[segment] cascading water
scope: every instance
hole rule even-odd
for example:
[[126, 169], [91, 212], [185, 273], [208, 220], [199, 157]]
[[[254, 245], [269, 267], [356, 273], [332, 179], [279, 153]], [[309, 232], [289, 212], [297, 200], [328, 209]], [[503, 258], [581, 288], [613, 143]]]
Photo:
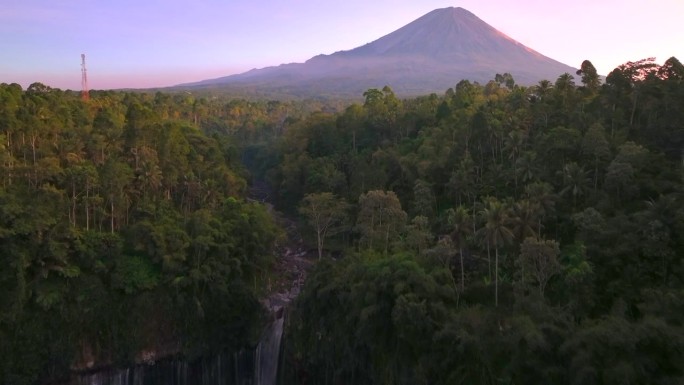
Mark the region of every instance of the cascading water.
[[70, 385], [276, 385], [277, 381], [280, 347], [283, 331], [284, 317], [280, 317], [267, 326], [256, 348], [252, 350], [244, 350], [231, 354], [219, 354], [190, 362], [183, 359], [167, 359], [148, 364], [140, 364], [133, 367], [121, 369], [108, 369], [77, 376]]
[[256, 365], [255, 370], [255, 385], [276, 385], [277, 381], [278, 366], [280, 353], [280, 345], [282, 337], [284, 317], [281, 317], [270, 324], [261, 339], [257, 347], [255, 361]]

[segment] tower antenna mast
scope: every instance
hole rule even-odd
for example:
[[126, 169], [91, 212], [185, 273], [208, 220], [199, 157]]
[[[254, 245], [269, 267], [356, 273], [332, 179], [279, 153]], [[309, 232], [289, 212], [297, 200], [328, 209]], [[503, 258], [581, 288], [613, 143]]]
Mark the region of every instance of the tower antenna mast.
[[81, 93], [82, 100], [86, 101], [89, 100], [89, 94], [87, 78], [87, 72], [85, 60], [85, 54], [81, 54], [82, 63], [81, 64], [82, 80], [81, 78], [82, 91], [82, 95]]

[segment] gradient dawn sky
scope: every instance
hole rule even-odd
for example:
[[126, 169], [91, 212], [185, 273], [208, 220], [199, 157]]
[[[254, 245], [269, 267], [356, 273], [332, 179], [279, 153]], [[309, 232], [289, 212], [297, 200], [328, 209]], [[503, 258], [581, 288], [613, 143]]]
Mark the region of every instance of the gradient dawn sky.
[[19, 83], [25, 88], [34, 81], [64, 89], [80, 89], [80, 54], [86, 54], [90, 89], [135, 88], [166, 86], [218, 77], [288, 62], [302, 62], [316, 55], [355, 48], [393, 31], [436, 8], [463, 7], [510, 37], [547, 56], [577, 68], [584, 59], [590, 60], [604, 76], [621, 63], [654, 56], [659, 64], [673, 55], [684, 62], [684, 0], [344, 0], [0, 0], [0, 83]]

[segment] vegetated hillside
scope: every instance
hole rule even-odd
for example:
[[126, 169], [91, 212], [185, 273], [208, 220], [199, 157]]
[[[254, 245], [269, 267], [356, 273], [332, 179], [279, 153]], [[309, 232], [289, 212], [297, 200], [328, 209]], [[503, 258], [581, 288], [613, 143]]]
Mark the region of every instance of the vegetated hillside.
[[286, 350], [290, 383], [428, 384], [568, 384], [681, 383], [684, 379], [684, 185], [684, 109], [684, 67], [674, 57], [661, 66], [649, 60], [627, 63], [614, 70], [603, 85], [590, 62], [583, 62], [580, 79], [567, 74], [525, 89], [503, 79], [482, 86], [465, 81], [443, 94], [400, 100], [390, 88], [367, 90], [365, 101], [337, 114], [315, 114], [288, 126], [273, 146], [262, 150], [259, 156], [284, 208], [300, 212], [309, 229], [311, 245], [322, 246], [322, 261], [309, 277], [290, 319]]
[[443, 94], [400, 100], [389, 87], [364, 91], [365, 101], [339, 113], [313, 112], [298, 103], [195, 98], [186, 94], [93, 92], [91, 102], [83, 103], [76, 93], [57, 91], [37, 82], [24, 91], [17, 85], [0, 84], [0, 377], [7, 384], [41, 383], [65, 375], [74, 365], [101, 364], [123, 365], [154, 353], [181, 351], [191, 356], [240, 346], [255, 338], [261, 324], [257, 293], [267, 285], [276, 230], [264, 206], [242, 199], [247, 179], [239, 160], [247, 161], [255, 177], [270, 181], [280, 208], [301, 216], [309, 246], [322, 254], [318, 268], [310, 275], [291, 316], [286, 336], [283, 380], [287, 383], [436, 383], [670, 384], [683, 382], [684, 310], [684, 171], [681, 160], [684, 136], [684, 67], [673, 57], [661, 66], [645, 59], [615, 68], [603, 85], [590, 62], [582, 63], [581, 80], [567, 74], [531, 87], [519, 87], [511, 76], [501, 76], [481, 86], [464, 80]]
[[305, 97], [356, 97], [370, 87], [391, 86], [395, 93], [402, 96], [428, 94], [434, 92], [442, 93], [451, 85], [463, 79], [485, 83], [498, 73], [510, 73], [520, 84], [531, 85], [543, 79], [554, 79], [565, 72], [574, 73], [575, 69], [545, 56], [519, 43], [500, 32], [463, 8], [445, 8], [435, 10], [405, 26], [375, 41], [351, 50], [338, 52], [330, 55], [319, 55], [303, 63], [294, 63], [254, 70], [242, 74], [177, 86], [188, 89], [208, 88], [213, 89], [226, 88], [242, 94], [256, 93]]
[[[70, 370], [124, 365], [180, 353], [190, 357], [224, 350], [236, 350], [255, 341], [261, 332], [263, 309], [257, 299], [274, 258], [273, 247], [279, 232], [265, 206], [243, 199], [247, 184], [234, 144], [228, 137], [204, 134], [199, 126], [216, 129], [215, 121], [208, 119], [208, 101], [182, 95], [94, 92], [86, 103], [77, 94], [34, 83], [26, 91], [16, 84], [0, 84], [0, 384], [36, 384], [68, 378]], [[250, 125], [269, 116], [267, 104], [241, 103], [242, 117], [250, 116]], [[270, 107], [274, 112], [289, 107], [273, 102]]]

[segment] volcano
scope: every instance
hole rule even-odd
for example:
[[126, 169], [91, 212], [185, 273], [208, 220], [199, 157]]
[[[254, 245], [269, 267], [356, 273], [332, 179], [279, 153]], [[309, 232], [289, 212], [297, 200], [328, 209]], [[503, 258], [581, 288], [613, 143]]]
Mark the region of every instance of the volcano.
[[263, 95], [282, 95], [294, 97], [360, 97], [365, 90], [389, 85], [399, 96], [412, 96], [434, 93], [442, 93], [462, 80], [484, 83], [493, 79], [497, 73], [510, 73], [518, 84], [531, 85], [545, 79], [553, 81], [564, 73], [574, 73], [576, 69], [545, 56], [527, 47], [494, 28], [470, 12], [460, 7], [451, 7], [432, 11], [399, 29], [368, 44], [346, 51], [341, 51], [328, 55], [318, 55], [302, 63], [293, 63], [253, 70], [240, 74], [177, 86], [186, 89], [220, 89], [254, 96]]

